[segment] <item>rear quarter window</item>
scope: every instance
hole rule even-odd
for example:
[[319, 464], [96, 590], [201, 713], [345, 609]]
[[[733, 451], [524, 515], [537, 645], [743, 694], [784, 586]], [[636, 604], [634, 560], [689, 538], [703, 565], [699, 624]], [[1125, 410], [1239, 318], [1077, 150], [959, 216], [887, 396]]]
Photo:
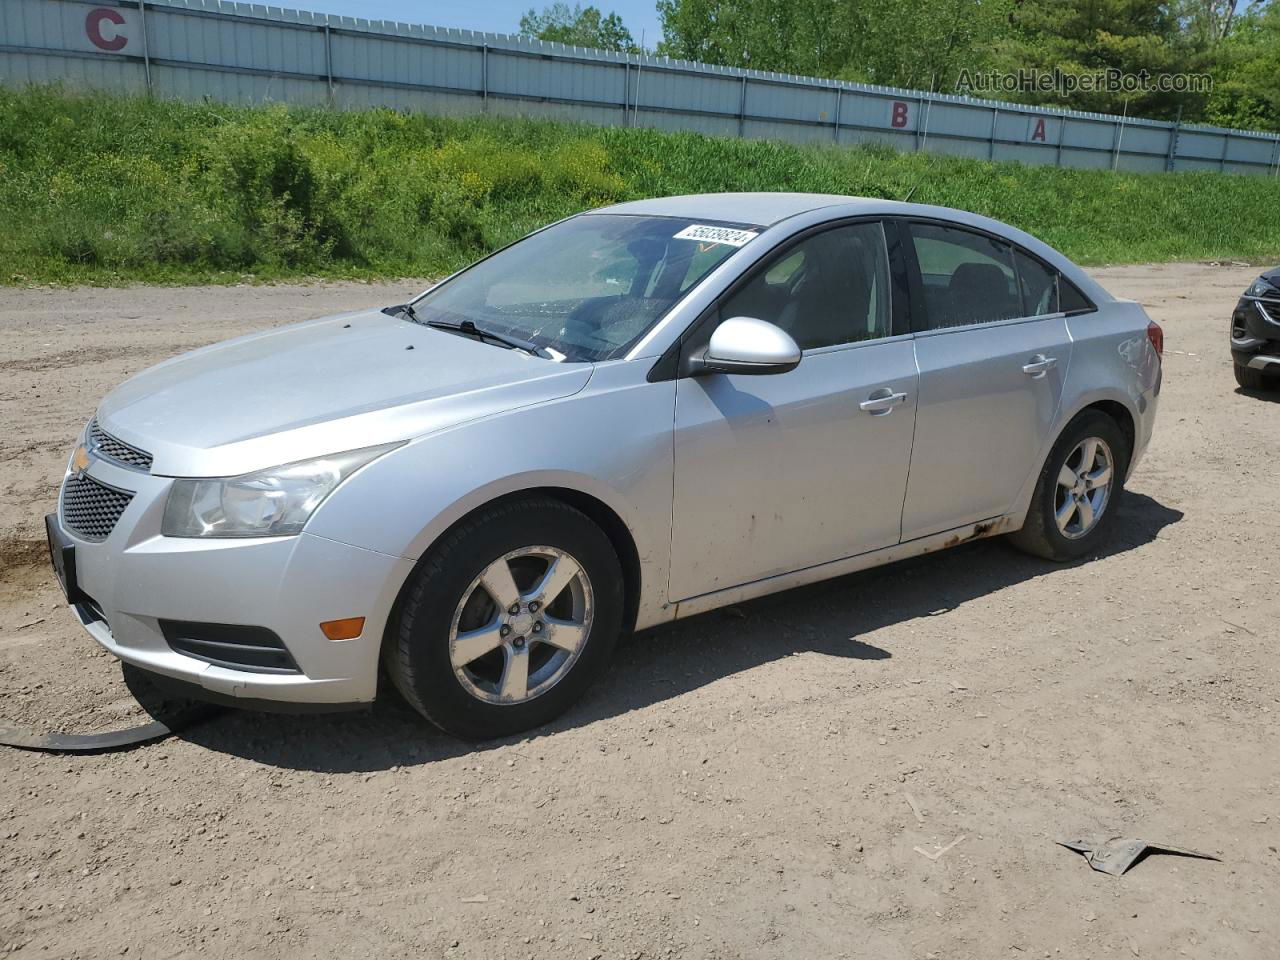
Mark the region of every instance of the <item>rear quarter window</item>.
[[1059, 274], [1059, 309], [1067, 314], [1091, 312], [1096, 309], [1095, 305], [1066, 277]]

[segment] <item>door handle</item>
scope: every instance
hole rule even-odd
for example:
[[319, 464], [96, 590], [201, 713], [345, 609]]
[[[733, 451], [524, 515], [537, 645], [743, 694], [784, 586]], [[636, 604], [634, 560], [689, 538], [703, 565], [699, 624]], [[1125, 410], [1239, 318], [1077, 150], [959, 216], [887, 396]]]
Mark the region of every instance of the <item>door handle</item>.
[[1057, 359], [1053, 357], [1047, 357], [1042, 354], [1035, 354], [1030, 361], [1022, 366], [1022, 371], [1033, 379], [1040, 379], [1044, 377], [1048, 371], [1057, 366]]
[[896, 406], [905, 402], [907, 398], [907, 393], [894, 393], [887, 388], [883, 388], [874, 392], [870, 397], [859, 404], [861, 410], [875, 416], [889, 415]]

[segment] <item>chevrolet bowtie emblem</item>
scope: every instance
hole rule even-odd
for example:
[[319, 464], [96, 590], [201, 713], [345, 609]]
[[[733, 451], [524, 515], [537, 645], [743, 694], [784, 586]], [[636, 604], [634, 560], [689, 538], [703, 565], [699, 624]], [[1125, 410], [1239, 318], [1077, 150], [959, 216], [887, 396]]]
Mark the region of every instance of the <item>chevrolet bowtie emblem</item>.
[[79, 445], [74, 452], [72, 457], [71, 464], [72, 471], [78, 475], [85, 474], [91, 463], [91, 456], [85, 445]]

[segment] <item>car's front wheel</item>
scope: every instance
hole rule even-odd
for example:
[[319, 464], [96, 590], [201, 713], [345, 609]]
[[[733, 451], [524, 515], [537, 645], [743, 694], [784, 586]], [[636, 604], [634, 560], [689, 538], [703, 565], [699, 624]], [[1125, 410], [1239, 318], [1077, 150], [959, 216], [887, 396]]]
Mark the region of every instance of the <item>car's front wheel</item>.
[[1026, 552], [1056, 561], [1076, 559], [1096, 549], [1107, 536], [1124, 490], [1123, 483], [1131, 453], [1128, 440], [1112, 418], [1099, 410], [1086, 410], [1069, 423], [1050, 452], [1038, 480], [1023, 528], [1010, 535], [1011, 542]]
[[485, 739], [519, 732], [548, 722], [573, 704], [606, 666], [623, 621], [623, 579], [619, 561], [608, 538], [585, 514], [559, 501], [539, 498], [507, 502], [486, 508], [457, 526], [429, 551], [412, 576], [383, 656], [389, 676], [410, 705], [448, 732], [469, 739]]
[[1238, 362], [1233, 362], [1234, 372], [1238, 385], [1245, 390], [1258, 391], [1280, 387], [1280, 378], [1274, 378], [1260, 370], [1252, 368]]

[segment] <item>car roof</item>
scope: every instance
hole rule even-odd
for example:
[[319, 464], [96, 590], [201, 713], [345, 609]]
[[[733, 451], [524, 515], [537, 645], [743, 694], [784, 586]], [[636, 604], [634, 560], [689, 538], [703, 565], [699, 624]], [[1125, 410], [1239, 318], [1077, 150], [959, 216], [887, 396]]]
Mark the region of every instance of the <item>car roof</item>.
[[889, 201], [829, 194], [770, 192], [742, 192], [686, 195], [654, 198], [621, 203], [591, 211], [598, 213], [677, 217], [761, 226], [769, 226], [799, 214], [827, 207], [846, 206], [851, 204], [866, 205], [868, 212], [885, 212], [895, 204]]
[[750, 225], [766, 228], [801, 214], [830, 209], [833, 218], [866, 215], [936, 218], [973, 226], [1006, 235], [1011, 239], [1026, 235], [1012, 226], [981, 215], [958, 209], [876, 198], [831, 194], [772, 192], [741, 192], [683, 195], [652, 198], [621, 203], [589, 211], [593, 214], [617, 214], [673, 217]]

